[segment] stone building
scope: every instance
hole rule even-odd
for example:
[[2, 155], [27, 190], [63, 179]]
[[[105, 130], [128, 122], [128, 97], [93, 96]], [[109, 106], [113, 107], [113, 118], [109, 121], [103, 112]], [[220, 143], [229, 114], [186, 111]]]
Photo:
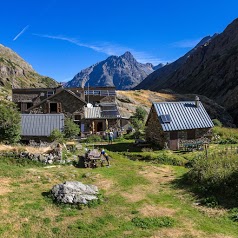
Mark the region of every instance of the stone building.
[[120, 128], [121, 124], [121, 117], [116, 104], [116, 94], [115, 87], [81, 88], [64, 88], [61, 86], [54, 88], [12, 89], [13, 100], [17, 105], [22, 114], [64, 114], [65, 118], [69, 118], [73, 119], [75, 123], [79, 125], [83, 134], [99, 133], [111, 128]]
[[153, 103], [146, 124], [146, 137], [147, 141], [151, 142], [158, 145], [162, 148], [167, 147], [172, 150], [177, 150], [181, 147], [181, 142], [191, 141], [195, 142], [205, 137], [210, 131], [213, 126], [213, 123], [201, 102], [197, 96], [194, 101], [170, 102]]

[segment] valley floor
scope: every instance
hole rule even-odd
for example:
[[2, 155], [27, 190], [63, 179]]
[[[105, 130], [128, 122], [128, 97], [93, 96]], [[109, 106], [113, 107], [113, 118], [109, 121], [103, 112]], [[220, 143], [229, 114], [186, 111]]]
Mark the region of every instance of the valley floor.
[[[39, 237], [88, 237], [92, 238], [101, 237], [146, 237], [161, 238], [165, 237], [178, 238], [197, 238], [201, 237], [214, 238], [237, 238], [238, 230], [237, 224], [229, 219], [226, 209], [206, 208], [196, 204], [196, 197], [183, 189], [177, 187], [175, 181], [188, 171], [185, 167], [152, 164], [147, 162], [129, 160], [125, 155], [114, 152], [109, 152], [112, 158], [110, 167], [105, 167], [93, 169], [77, 168], [71, 165], [60, 165], [43, 167], [38, 165], [30, 164], [22, 166], [9, 159], [0, 158], [0, 237]], [[79, 209], [68, 206], [56, 205], [47, 196], [53, 185], [67, 181], [76, 181], [97, 185], [102, 192], [105, 201], [95, 207]], [[173, 226], [164, 228], [152, 227], [143, 227], [132, 222], [133, 218], [155, 218], [167, 216], [174, 220]]]

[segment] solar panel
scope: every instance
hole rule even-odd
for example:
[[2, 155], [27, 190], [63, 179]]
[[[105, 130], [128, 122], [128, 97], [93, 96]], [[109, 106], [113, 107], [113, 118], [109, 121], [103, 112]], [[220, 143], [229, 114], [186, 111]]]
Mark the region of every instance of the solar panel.
[[161, 115], [160, 117], [163, 123], [170, 123], [172, 120], [170, 115], [168, 114], [164, 114], [166, 115]]

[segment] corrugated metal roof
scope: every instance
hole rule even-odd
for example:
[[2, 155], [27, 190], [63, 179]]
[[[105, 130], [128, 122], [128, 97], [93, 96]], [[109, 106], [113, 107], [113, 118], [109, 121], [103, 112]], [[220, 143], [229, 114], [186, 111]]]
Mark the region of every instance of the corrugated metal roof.
[[24, 136], [50, 136], [51, 132], [55, 129], [62, 131], [64, 127], [64, 114], [21, 114], [21, 135]]
[[84, 115], [85, 119], [102, 119], [109, 118], [111, 119], [116, 118], [114, 119], [120, 118], [120, 114], [116, 106], [111, 109], [112, 108], [102, 107], [94, 107], [90, 108], [84, 107]]
[[88, 119], [101, 118], [101, 108], [99, 107], [91, 107], [93, 108], [84, 107], [84, 113], [85, 119]]
[[[214, 126], [214, 125], [208, 114], [205, 109], [201, 102], [198, 102], [198, 107], [196, 107], [195, 102], [196, 101], [186, 101], [184, 102], [171, 102], [153, 103], [153, 104], [155, 108], [162, 127], [164, 131], [171, 131], [186, 130], [200, 128], [210, 128]], [[161, 119], [161, 115], [170, 115], [171, 119], [171, 122], [164, 123]]]

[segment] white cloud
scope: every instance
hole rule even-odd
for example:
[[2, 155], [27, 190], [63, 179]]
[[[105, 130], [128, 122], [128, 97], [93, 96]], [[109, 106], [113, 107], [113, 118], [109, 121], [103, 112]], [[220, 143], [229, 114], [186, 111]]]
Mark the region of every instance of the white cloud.
[[19, 33], [14, 37], [13, 41], [17, 40], [29, 27], [29, 25], [27, 25], [27, 26], [23, 28], [20, 32], [21, 33]]
[[56, 36], [40, 34], [32, 34], [39, 37], [40, 37], [58, 40], [66, 41], [81, 47], [85, 47], [93, 50], [97, 52], [103, 53], [110, 56], [111, 55], [117, 55], [117, 56], [121, 55], [127, 51], [130, 51], [139, 62], [144, 63], [151, 63], [155, 65], [159, 63], [163, 63], [166, 62], [152, 55], [147, 53], [148, 52], [137, 51], [131, 48], [108, 42], [98, 43], [89, 44], [87, 43], [83, 43], [76, 39], [63, 36]]
[[192, 48], [196, 46], [201, 40], [201, 38], [197, 39], [188, 39], [175, 42], [170, 45], [177, 48]]

